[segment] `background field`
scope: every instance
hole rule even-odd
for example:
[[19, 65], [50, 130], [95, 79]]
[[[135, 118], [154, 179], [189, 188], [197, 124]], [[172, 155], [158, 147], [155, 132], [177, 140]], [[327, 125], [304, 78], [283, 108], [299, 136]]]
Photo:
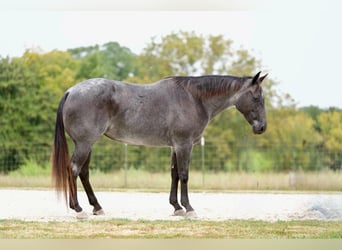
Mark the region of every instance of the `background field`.
[[[189, 186], [191, 191], [197, 190], [226, 191], [243, 190], [266, 191], [310, 191], [314, 192], [327, 191], [342, 191], [342, 174], [338, 171], [332, 171], [328, 170], [317, 172], [298, 172], [276, 173], [269, 172], [265, 173], [259, 173], [233, 172], [231, 173], [190, 171], [190, 175]], [[96, 190], [134, 189], [145, 190], [150, 190], [169, 191], [171, 178], [169, 172], [157, 173], [153, 173], [141, 170], [130, 169], [126, 171], [125, 170], [108, 173], [104, 173], [96, 171], [91, 172], [90, 177], [91, 182]], [[52, 188], [52, 183], [49, 169], [43, 169], [36, 165], [28, 165], [8, 175], [0, 175], [0, 188]]]

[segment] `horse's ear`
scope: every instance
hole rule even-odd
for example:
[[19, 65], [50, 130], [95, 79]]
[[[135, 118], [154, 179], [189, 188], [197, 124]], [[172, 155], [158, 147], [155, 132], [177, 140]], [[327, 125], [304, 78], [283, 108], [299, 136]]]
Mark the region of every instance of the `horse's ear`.
[[267, 77], [268, 73], [266, 74], [265, 75], [260, 77], [259, 80], [259, 84], [261, 84], [263, 80]]
[[261, 73], [261, 71], [259, 72], [254, 76], [252, 80], [252, 84], [250, 85], [253, 85], [259, 82], [258, 81], [258, 80]]

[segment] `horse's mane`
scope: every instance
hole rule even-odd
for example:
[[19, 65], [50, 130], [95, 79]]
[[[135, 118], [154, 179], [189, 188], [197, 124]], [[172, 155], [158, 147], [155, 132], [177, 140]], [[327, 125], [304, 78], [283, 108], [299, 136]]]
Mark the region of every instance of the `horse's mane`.
[[240, 77], [227, 75], [221, 76], [223, 75], [208, 75], [206, 76], [200, 76], [196, 77], [190, 76], [173, 76], [168, 78], [171, 79], [179, 86], [181, 86], [195, 96], [201, 98], [223, 95], [232, 94], [237, 92], [242, 87], [245, 80], [252, 77]]

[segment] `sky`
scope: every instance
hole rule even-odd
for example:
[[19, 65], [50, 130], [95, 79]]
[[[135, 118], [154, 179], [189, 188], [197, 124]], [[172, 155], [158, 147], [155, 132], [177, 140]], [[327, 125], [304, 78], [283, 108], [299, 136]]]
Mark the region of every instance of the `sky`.
[[[258, 69], [266, 73], [277, 82], [279, 91], [290, 94], [299, 107], [313, 105], [323, 108], [334, 107], [342, 108], [342, 78], [338, 77], [342, 66], [341, 60], [342, 56], [342, 16], [340, 12], [342, 5], [337, 0], [287, 1], [234, 1], [230, 0], [224, 3], [220, 0], [203, 1], [203, 3], [191, 0], [184, 4], [177, 0], [147, 0], [148, 6], [134, 0], [126, 0], [126, 4], [109, 4], [104, 0], [98, 0], [96, 5], [90, 1], [57, 1], [52, 1], [53, 5], [43, 5], [47, 1], [33, 0], [13, 0], [9, 1], [0, 1], [0, 56], [21, 56], [25, 49], [39, 48], [46, 52], [56, 49], [63, 50], [76, 47], [103, 44], [110, 41], [115, 41], [139, 54], [152, 37], [159, 37], [177, 31], [194, 31], [198, 34], [207, 35], [216, 35], [221, 34], [234, 41], [234, 46], [247, 49], [262, 62], [262, 68]], [[133, 1], [137, 5], [127, 5]]]

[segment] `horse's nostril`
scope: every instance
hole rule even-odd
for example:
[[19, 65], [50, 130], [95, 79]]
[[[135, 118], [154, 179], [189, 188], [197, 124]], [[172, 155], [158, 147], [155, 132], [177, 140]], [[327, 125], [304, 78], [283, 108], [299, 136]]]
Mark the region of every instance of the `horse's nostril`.
[[260, 128], [261, 133], [262, 132], [265, 132], [266, 128], [266, 125], [262, 125]]

